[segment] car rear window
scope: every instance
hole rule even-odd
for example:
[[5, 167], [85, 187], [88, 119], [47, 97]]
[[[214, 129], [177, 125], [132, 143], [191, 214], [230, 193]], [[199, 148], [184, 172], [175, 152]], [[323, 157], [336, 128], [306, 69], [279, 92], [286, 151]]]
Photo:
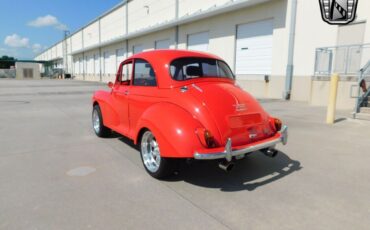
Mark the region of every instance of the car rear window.
[[209, 77], [216, 78], [225, 78], [234, 79], [234, 76], [228, 65], [224, 62], [220, 60], [207, 58], [179, 58], [171, 62], [170, 66], [170, 70], [171, 76], [174, 80], [181, 81], [188, 80], [196, 78], [205, 78]]

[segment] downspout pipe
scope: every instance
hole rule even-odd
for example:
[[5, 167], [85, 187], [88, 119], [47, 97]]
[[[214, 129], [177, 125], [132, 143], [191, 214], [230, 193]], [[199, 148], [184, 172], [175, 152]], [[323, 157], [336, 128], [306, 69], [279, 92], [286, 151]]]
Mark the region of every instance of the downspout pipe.
[[[179, 25], [176, 25], [175, 28], [175, 49], [178, 49], [179, 37]], [[176, 0], [175, 7], [175, 19], [178, 20], [179, 18], [179, 0]]]
[[[99, 37], [99, 81], [102, 82], [102, 56], [101, 41], [101, 18], [99, 18], [98, 21]], [[94, 61], [95, 63], [95, 60]]]
[[[83, 71], [83, 79], [85, 82], [85, 72], [86, 74], [85, 67], [85, 63], [86, 65], [85, 60], [85, 52], [82, 53], [83, 57], [82, 63], [83, 63], [82, 67]], [[82, 39], [81, 41], [83, 50], [84, 48], [84, 32], [82, 29], [81, 37], [82, 35]]]
[[284, 99], [286, 100], [290, 100], [292, 87], [292, 83], [294, 68], [294, 54], [295, 34], [296, 23], [297, 5], [297, 0], [291, 0], [291, 12], [290, 23], [289, 34], [288, 57], [286, 71], [286, 75], [285, 90], [283, 94]]

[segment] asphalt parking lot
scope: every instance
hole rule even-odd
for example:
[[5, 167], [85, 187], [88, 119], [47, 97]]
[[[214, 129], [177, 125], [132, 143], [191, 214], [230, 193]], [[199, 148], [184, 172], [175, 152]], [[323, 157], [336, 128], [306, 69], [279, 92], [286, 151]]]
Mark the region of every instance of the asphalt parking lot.
[[[226, 174], [217, 167], [215, 162], [195, 162], [190, 165], [183, 165], [179, 173], [166, 181], [158, 181], [147, 175], [141, 163], [139, 153], [128, 139], [118, 136], [106, 139], [97, 139], [91, 127], [91, 96], [93, 91], [107, 86], [97, 83], [62, 80], [21, 81], [13, 80], [0, 80], [0, 229], [203, 229], [370, 229], [370, 121], [344, 119], [332, 126], [325, 125], [325, 108], [313, 107], [303, 103], [268, 100], [260, 101], [270, 113], [279, 117], [289, 126], [289, 142], [287, 146], [278, 146], [280, 153], [274, 160], [255, 153], [238, 163], [232, 172]], [[338, 118], [350, 117], [349, 111], [340, 111]]]

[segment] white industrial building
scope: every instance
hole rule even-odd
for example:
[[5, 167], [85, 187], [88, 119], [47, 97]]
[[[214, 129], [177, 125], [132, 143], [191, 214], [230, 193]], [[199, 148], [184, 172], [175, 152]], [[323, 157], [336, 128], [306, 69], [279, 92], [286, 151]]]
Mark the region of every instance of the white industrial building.
[[278, 98], [289, 97], [293, 100], [309, 102], [314, 105], [327, 105], [329, 89], [329, 74], [338, 71], [341, 75], [338, 94], [338, 108], [354, 108], [356, 99], [350, 97], [352, 86], [357, 84], [357, 71], [370, 60], [370, 25], [366, 22], [369, 18], [370, 1], [359, 0], [356, 19], [352, 24], [342, 26], [330, 25], [322, 20], [319, 3], [317, 0], [166, 0], [131, 0], [123, 2], [40, 54], [34, 59], [42, 61], [53, 61], [56, 68], [64, 68], [66, 73], [71, 73], [75, 79], [106, 82], [114, 80], [117, 67], [126, 57], [138, 52], [163, 48], [198, 50], [213, 53], [225, 59], [235, 73], [239, 84], [258, 98]]

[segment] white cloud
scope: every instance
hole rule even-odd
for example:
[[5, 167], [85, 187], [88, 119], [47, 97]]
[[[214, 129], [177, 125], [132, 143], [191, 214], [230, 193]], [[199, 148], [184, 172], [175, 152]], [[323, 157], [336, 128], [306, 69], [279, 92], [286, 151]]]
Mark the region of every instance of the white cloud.
[[62, 31], [67, 30], [68, 30], [68, 28], [65, 24], [61, 24], [61, 22], [59, 25], [55, 26], [55, 28]]
[[55, 16], [50, 15], [46, 15], [46, 16], [39, 17], [34, 20], [29, 22], [28, 25], [34, 27], [47, 27], [51, 26], [59, 30], [67, 30], [68, 28], [66, 25], [60, 22], [59, 21]]
[[24, 47], [29, 47], [29, 39], [27, 38], [23, 38], [16, 34], [11, 35], [7, 36], [6, 37], [4, 41], [4, 44], [11, 47], [15, 47], [19, 48]]
[[32, 50], [34, 53], [38, 53], [42, 51], [43, 49], [42, 45], [41, 45], [37, 43], [36, 43], [32, 45]]
[[38, 27], [53, 26], [58, 24], [59, 22], [56, 17], [55, 17], [51, 15], [45, 15], [47, 16], [40, 17], [28, 23], [29, 26]]

